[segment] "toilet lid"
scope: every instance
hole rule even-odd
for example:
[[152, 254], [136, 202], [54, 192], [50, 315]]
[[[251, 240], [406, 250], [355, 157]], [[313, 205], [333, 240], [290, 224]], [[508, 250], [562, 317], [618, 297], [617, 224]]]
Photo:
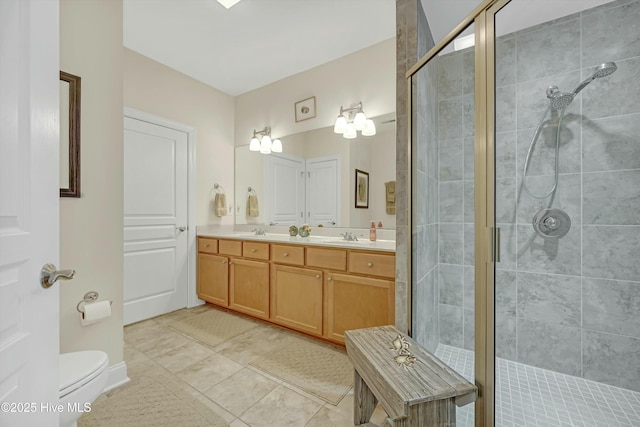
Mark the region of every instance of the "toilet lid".
[[59, 372], [59, 386], [60, 396], [63, 396], [75, 390], [93, 379], [106, 369], [108, 362], [108, 357], [105, 352], [92, 350], [93, 351], [84, 351], [68, 353], [64, 353], [60, 355]]

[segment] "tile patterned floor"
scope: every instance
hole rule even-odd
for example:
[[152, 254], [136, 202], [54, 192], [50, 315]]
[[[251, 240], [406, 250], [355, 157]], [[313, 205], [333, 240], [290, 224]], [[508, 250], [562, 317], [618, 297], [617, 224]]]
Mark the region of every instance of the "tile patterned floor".
[[[539, 427], [582, 426], [587, 427], [640, 426], [640, 393], [627, 390], [502, 359], [497, 359], [496, 370], [497, 384], [496, 407], [496, 426], [501, 427]], [[468, 379], [473, 382], [474, 360], [474, 352], [440, 344], [436, 352], [437, 357]], [[457, 420], [459, 426], [473, 426], [473, 404], [458, 409]]]
[[[291, 335], [301, 335], [270, 325], [255, 321], [257, 326], [231, 339], [212, 347], [203, 344], [168, 327], [169, 323], [187, 318], [215, 308], [209, 305], [179, 311], [124, 327], [124, 356], [131, 382], [102, 396], [94, 402], [91, 417], [83, 416], [77, 424], [81, 427], [110, 425], [104, 422], [109, 411], [109, 396], [141, 383], [141, 379], [152, 381], [175, 391], [176, 395], [184, 396], [185, 392], [210, 411], [208, 419], [212, 421], [197, 425], [243, 427], [279, 426], [304, 427], [352, 427], [353, 389], [335, 406], [248, 365], [256, 354], [274, 349]], [[128, 402], [131, 417], [120, 417], [131, 421], [118, 427], [140, 426], [140, 413], [152, 413], [152, 408], [144, 407], [147, 403], [141, 398], [139, 402]], [[369, 425], [375, 427], [385, 426], [386, 414], [378, 406]], [[175, 420], [147, 420], [146, 425], [161, 426], [175, 424]], [[330, 344], [318, 343], [324, 347]]]

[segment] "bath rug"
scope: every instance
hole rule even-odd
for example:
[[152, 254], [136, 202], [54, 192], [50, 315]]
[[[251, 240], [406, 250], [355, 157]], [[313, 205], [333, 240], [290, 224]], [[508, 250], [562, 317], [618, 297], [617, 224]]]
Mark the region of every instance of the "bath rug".
[[344, 351], [330, 348], [323, 344], [299, 338], [292, 340], [287, 340], [281, 348], [266, 354], [261, 355], [249, 364], [333, 405], [337, 405], [349, 391], [353, 385], [354, 370], [352, 365]]
[[235, 337], [257, 326], [254, 322], [245, 319], [216, 309], [212, 309], [204, 313], [171, 323], [168, 326], [173, 329], [191, 337], [201, 342], [210, 346], [215, 346], [227, 340]]
[[227, 426], [228, 422], [184, 390], [178, 385], [167, 379], [142, 377], [138, 379], [133, 379], [130, 383], [102, 396], [92, 405], [91, 412], [85, 413], [78, 421], [78, 427], [99, 427], [130, 426], [143, 427], [208, 426]]

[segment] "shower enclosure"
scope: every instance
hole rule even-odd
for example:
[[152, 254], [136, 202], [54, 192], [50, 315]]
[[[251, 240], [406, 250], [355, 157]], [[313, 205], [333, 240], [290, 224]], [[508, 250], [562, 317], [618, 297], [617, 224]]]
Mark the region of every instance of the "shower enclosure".
[[[479, 426], [633, 426], [640, 425], [640, 0], [590, 1], [558, 0], [552, 8], [526, 0], [486, 0], [446, 37], [427, 52], [421, 41], [429, 38], [428, 17], [418, 12], [418, 46], [423, 56], [407, 74], [411, 104], [411, 330], [413, 338], [480, 387], [478, 402], [458, 409], [458, 425]], [[475, 33], [475, 46], [460, 48], [458, 41]]]

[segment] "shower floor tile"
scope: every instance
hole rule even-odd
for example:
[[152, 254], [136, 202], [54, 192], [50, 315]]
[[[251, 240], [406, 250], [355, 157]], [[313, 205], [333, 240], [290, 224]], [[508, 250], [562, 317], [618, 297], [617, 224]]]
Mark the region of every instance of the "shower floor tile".
[[[587, 427], [640, 426], [640, 393], [542, 369], [503, 359], [497, 358], [496, 363], [496, 426], [503, 427], [534, 427], [582, 426]], [[473, 383], [474, 371], [474, 352], [440, 344], [435, 355]], [[474, 403], [457, 409], [457, 422], [459, 426], [472, 427], [474, 423]]]

